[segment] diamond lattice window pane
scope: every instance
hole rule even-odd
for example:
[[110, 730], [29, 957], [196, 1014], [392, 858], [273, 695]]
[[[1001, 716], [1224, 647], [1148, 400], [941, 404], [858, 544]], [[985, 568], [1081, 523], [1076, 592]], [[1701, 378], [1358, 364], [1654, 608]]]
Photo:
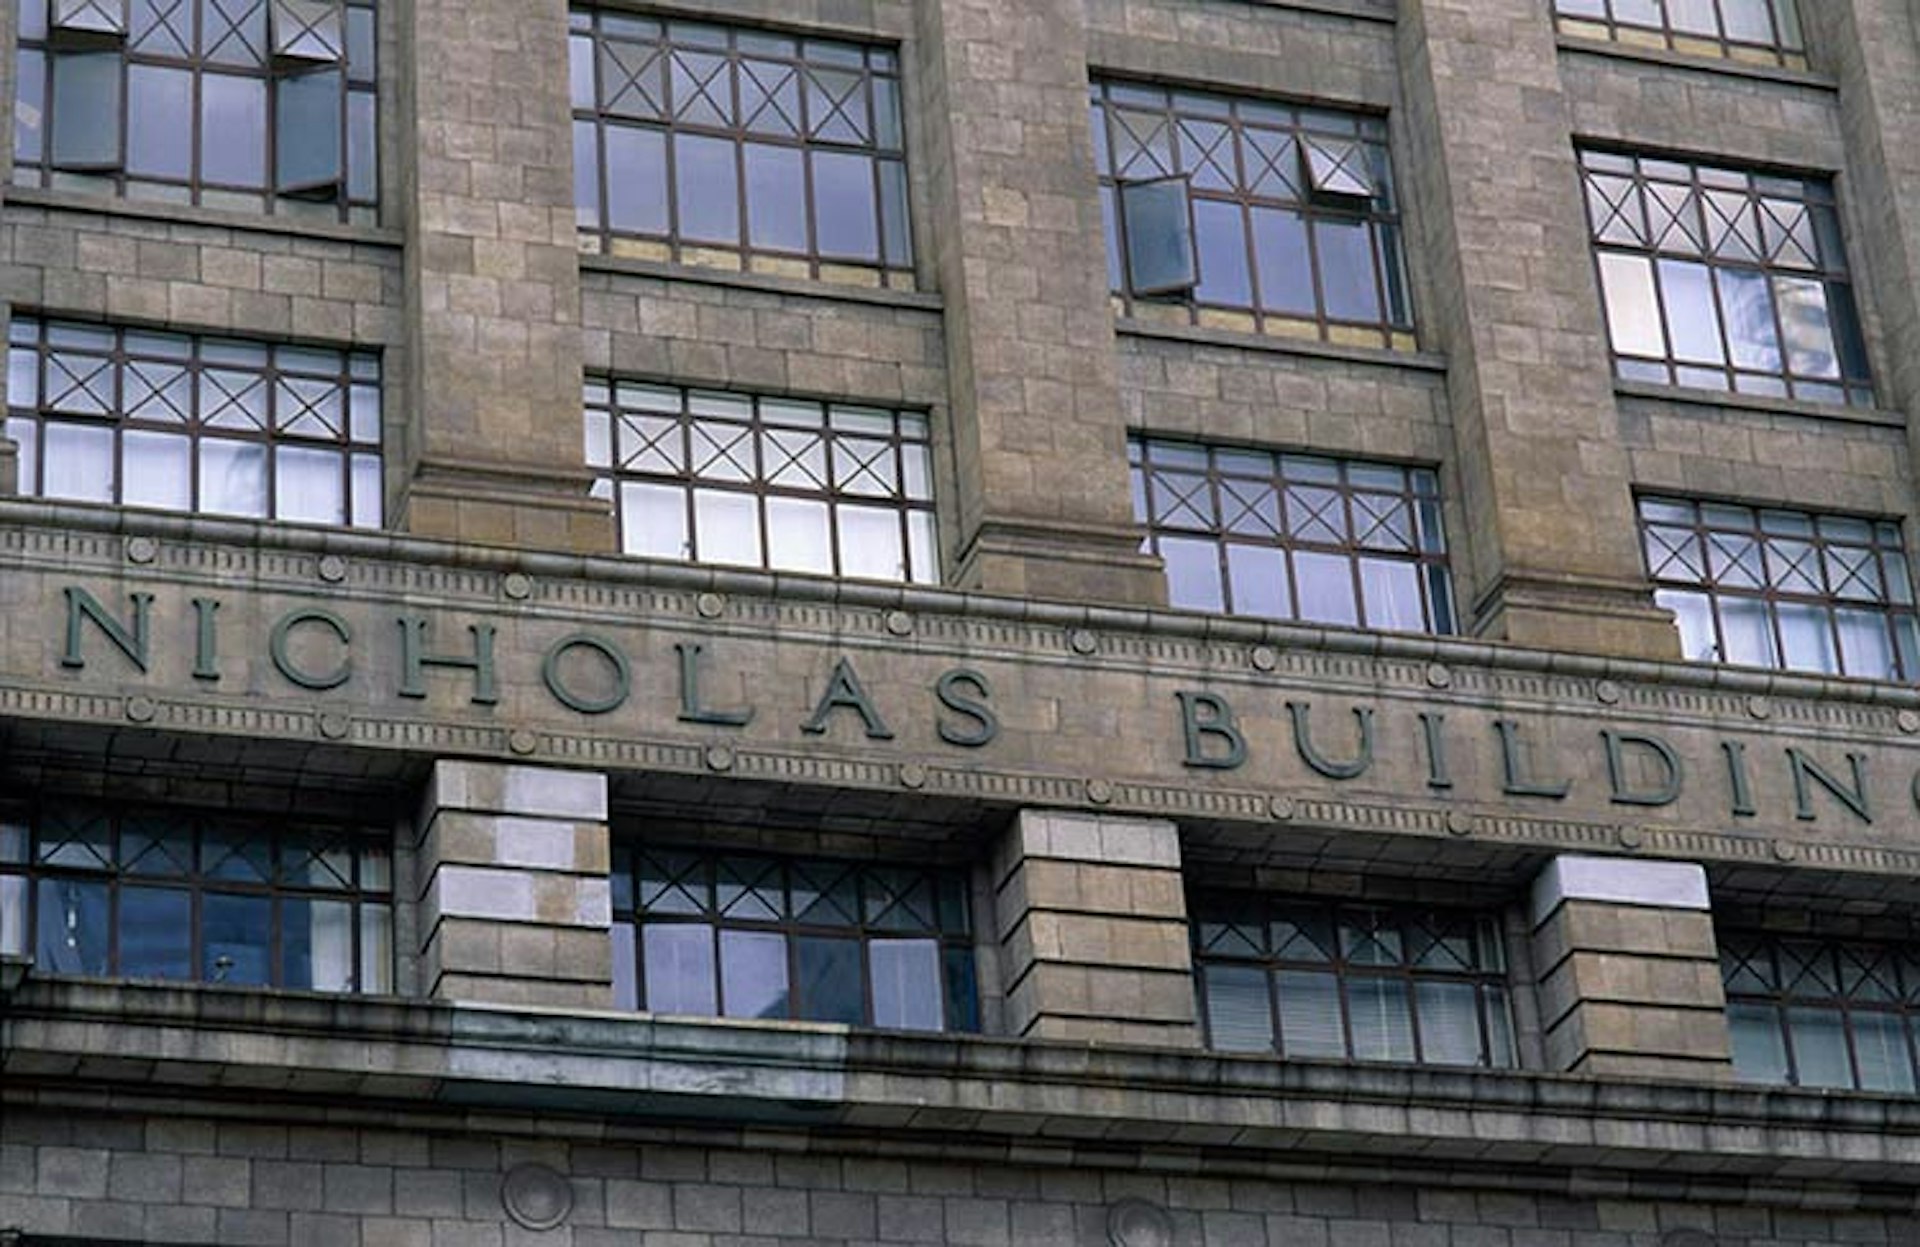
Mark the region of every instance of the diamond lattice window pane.
[[57, 34], [80, 39], [118, 41], [127, 35], [129, 27], [129, 0], [54, 0], [51, 13], [51, 28]]
[[1306, 178], [1315, 194], [1340, 199], [1362, 200], [1371, 198], [1374, 192], [1373, 181], [1368, 171], [1365, 145], [1356, 140], [1343, 140], [1309, 136], [1304, 138], [1301, 146]]
[[345, 22], [343, 6], [336, 0], [273, 0], [270, 9], [271, 36], [273, 55], [279, 60], [313, 64], [339, 64], [345, 57]]

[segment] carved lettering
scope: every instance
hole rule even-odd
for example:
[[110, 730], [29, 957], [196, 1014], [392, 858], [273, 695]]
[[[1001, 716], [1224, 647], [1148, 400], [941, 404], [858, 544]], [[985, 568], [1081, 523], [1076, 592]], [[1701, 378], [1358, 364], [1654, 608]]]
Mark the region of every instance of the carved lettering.
[[938, 720], [937, 731], [941, 740], [948, 744], [966, 748], [982, 748], [997, 738], [1000, 730], [999, 720], [986, 702], [991, 695], [991, 687], [985, 674], [966, 668], [957, 668], [945, 672], [936, 680], [935, 693], [941, 705], [968, 721], [959, 725], [944, 716]]
[[1864, 823], [1873, 824], [1866, 773], [1866, 758], [1862, 755], [1850, 752], [1846, 756], [1851, 772], [1851, 785], [1845, 783], [1793, 746], [1786, 750], [1792, 773], [1796, 806], [1796, 818], [1802, 821], [1811, 821], [1817, 818], [1812, 801], [1811, 787], [1818, 786], [1835, 798]]
[[877, 740], [891, 740], [894, 735], [865, 691], [848, 660], [842, 657], [836, 661], [826, 689], [811, 715], [800, 727], [803, 732], [813, 735], [825, 734], [833, 712], [838, 709], [852, 710], [860, 716], [867, 738]]
[[[351, 653], [352, 632], [346, 621], [332, 612], [317, 607], [292, 611], [276, 622], [269, 634], [269, 657], [276, 670], [292, 684], [311, 691], [326, 691], [346, 684], [352, 673]], [[290, 640], [295, 629], [307, 624], [315, 624], [331, 632], [345, 651], [336, 667], [323, 673], [314, 673], [300, 668], [293, 659], [290, 650]]]
[[402, 676], [398, 694], [409, 699], [425, 699], [428, 694], [423, 671], [428, 666], [468, 670], [474, 674], [474, 685], [470, 700], [474, 705], [495, 705], [498, 701], [493, 652], [495, 626], [489, 623], [467, 625], [473, 644], [473, 657], [430, 653], [426, 650], [429, 621], [422, 616], [406, 615], [397, 619], [401, 637], [401, 660]]
[[153, 594], [141, 592], [128, 593], [132, 619], [125, 626], [85, 589], [69, 585], [64, 591], [67, 604], [65, 642], [61, 666], [76, 670], [85, 669], [86, 663], [82, 650], [83, 623], [91, 622], [119, 652], [143, 674], [149, 672], [150, 612]]
[[1533, 797], [1557, 800], [1566, 798], [1571, 788], [1570, 780], [1557, 783], [1536, 781], [1529, 776], [1523, 756], [1525, 743], [1519, 736], [1519, 726], [1511, 720], [1499, 719], [1492, 724], [1499, 739], [1502, 762], [1503, 792], [1508, 795]]
[[[1248, 755], [1246, 741], [1236, 724], [1231, 707], [1224, 697], [1214, 693], [1181, 691], [1175, 694], [1180, 705], [1185, 746], [1184, 766], [1195, 769], [1233, 770], [1245, 765]], [[1208, 741], [1219, 741], [1224, 751], [1210, 747]]]
[[[1672, 804], [1680, 798], [1684, 784], [1683, 761], [1667, 742], [1649, 734], [1603, 730], [1600, 734], [1604, 743], [1612, 800], [1616, 804], [1647, 807], [1659, 807]], [[1636, 788], [1629, 773], [1629, 751], [1639, 751], [1641, 756], [1653, 762], [1661, 772], [1661, 780], [1647, 788]]]
[[1286, 706], [1290, 719], [1297, 752], [1304, 762], [1317, 773], [1328, 778], [1342, 781], [1358, 778], [1371, 767], [1374, 752], [1373, 713], [1371, 708], [1355, 707], [1352, 712], [1357, 724], [1358, 741], [1355, 758], [1349, 761], [1335, 761], [1322, 754], [1313, 742], [1310, 721], [1311, 703], [1288, 701]]
[[678, 657], [679, 675], [679, 721], [718, 726], [743, 727], [752, 722], [756, 710], [751, 706], [738, 710], [721, 710], [705, 707], [700, 688], [702, 645], [698, 643], [677, 643], [674, 647]]
[[[631, 669], [626, 655], [611, 643], [590, 634], [577, 633], [563, 638], [548, 649], [542, 661], [541, 673], [544, 686], [562, 705], [585, 715], [599, 715], [612, 712], [625, 703], [631, 692]], [[610, 690], [602, 694], [581, 693], [568, 686], [563, 677], [565, 658], [576, 650], [597, 654], [607, 665], [612, 675]]]

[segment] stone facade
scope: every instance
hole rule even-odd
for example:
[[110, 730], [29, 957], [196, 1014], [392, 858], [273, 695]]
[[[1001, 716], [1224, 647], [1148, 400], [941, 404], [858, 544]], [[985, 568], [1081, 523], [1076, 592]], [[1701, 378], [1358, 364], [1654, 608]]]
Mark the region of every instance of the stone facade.
[[[425, 0], [381, 6], [381, 224], [348, 225], [9, 185], [0, 195], [0, 312], [379, 352], [386, 529], [333, 530], [22, 498], [13, 442], [0, 453], [0, 1246], [226, 1243], [281, 1247], [750, 1247], [948, 1243], [980, 1247], [1762, 1247], [1919, 1243], [1920, 1107], [1911, 1094], [1743, 1083], [1722, 932], [1911, 943], [1920, 913], [1920, 693], [1903, 684], [1684, 662], [1639, 550], [1635, 495], [1666, 493], [1897, 520], [1916, 545], [1911, 416], [1920, 391], [1920, 310], [1912, 286], [1920, 29], [1894, 0], [1803, 0], [1813, 70], [1774, 69], [1559, 34], [1543, 0], [678, 0], [669, 16], [898, 49], [916, 263], [909, 290], [583, 252], [577, 247], [566, 5], [557, 0]], [[1123, 311], [1110, 294], [1085, 89], [1090, 79], [1147, 81], [1384, 115], [1401, 202], [1418, 349], [1295, 340]], [[7, 858], [10, 830], [69, 797], [371, 827], [390, 858], [391, 994], [335, 994], [65, 973], [9, 947], [40, 865]], [[1847, 408], [1615, 380], [1574, 153], [1592, 145], [1832, 176], [1876, 383], [1875, 403]], [[929, 418], [941, 577], [913, 586], [629, 559], [580, 447], [583, 376], [900, 409]], [[626, 1009], [648, 955], [619, 952], [652, 886], [628, 861], [647, 847], [941, 869], [957, 882], [939, 956], [977, 1005], [977, 1035]], [[1132, 434], [1432, 467], [1439, 482], [1460, 626], [1440, 637], [1174, 611], [1128, 494]], [[1456, 1065], [1232, 1052], [1205, 993], [1217, 930], [1274, 897], [1384, 911], [1471, 910], [1493, 934], [1512, 1058]], [[10, 23], [0, 101], [14, 100]]]

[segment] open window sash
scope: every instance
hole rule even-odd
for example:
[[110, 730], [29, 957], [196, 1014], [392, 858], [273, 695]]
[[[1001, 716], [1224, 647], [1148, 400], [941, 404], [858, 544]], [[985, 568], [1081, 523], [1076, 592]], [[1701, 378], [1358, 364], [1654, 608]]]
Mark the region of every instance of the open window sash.
[[1119, 184], [1119, 195], [1124, 221], [1124, 249], [1129, 287], [1133, 294], [1146, 296], [1184, 292], [1198, 286], [1200, 277], [1189, 179], [1185, 175]]
[[345, 140], [346, 91], [343, 70], [335, 65], [281, 73], [274, 79], [275, 107], [275, 189], [281, 196], [325, 202], [337, 199], [344, 190], [346, 179]]

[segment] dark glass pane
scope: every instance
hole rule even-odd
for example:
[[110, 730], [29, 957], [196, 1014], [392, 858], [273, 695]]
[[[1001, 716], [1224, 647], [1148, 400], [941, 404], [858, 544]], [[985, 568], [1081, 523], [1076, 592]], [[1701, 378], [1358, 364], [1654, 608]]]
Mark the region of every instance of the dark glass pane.
[[51, 133], [51, 160], [57, 168], [117, 168], [121, 159], [122, 86], [121, 57], [117, 52], [99, 53], [60, 53], [53, 56], [53, 91]]
[[377, 183], [377, 126], [375, 97], [371, 92], [355, 91], [348, 94], [347, 158], [349, 195], [355, 200], [369, 200], [375, 198]]
[[1185, 179], [1165, 179], [1156, 181], [1126, 184], [1121, 187], [1127, 266], [1131, 287], [1135, 294], [1150, 294], [1191, 288], [1198, 278], [1193, 229]]
[[877, 165], [880, 183], [882, 241], [884, 262], [891, 266], [905, 266], [912, 263], [912, 252], [908, 202], [908, 187], [905, 164], [899, 161], [881, 160]]
[[277, 82], [276, 142], [277, 186], [284, 193], [331, 193], [344, 181], [343, 136], [344, 79], [340, 71], [328, 69], [281, 78]]
[[24, 163], [36, 163], [42, 158], [44, 136], [46, 72], [44, 54], [38, 50], [22, 49], [16, 59], [15, 160]]
[[1905, 1019], [1897, 1014], [1860, 1011], [1853, 1014], [1854, 1046], [1859, 1068], [1859, 1085], [1862, 1090], [1910, 1094], [1916, 1089], [1913, 1059], [1909, 1049]]
[[183, 890], [128, 886], [119, 891], [119, 920], [120, 974], [128, 978], [183, 979], [192, 977], [192, 943], [191, 894]]
[[981, 1028], [976, 980], [975, 956], [972, 948], [947, 948], [943, 955], [945, 975], [947, 1030], [961, 1033], [977, 1033]]
[[785, 1018], [789, 1016], [787, 942], [785, 937], [777, 933], [728, 930], [720, 933], [723, 1012], [725, 1016], [741, 1018]]
[[862, 984], [860, 946], [858, 940], [811, 937], [800, 937], [795, 941], [798, 960], [798, 988], [800, 1016], [807, 1020], [861, 1024], [865, 1019], [865, 992]]
[[714, 931], [706, 924], [654, 924], [641, 927], [644, 956], [644, 1008], [654, 1013], [712, 1016], [718, 1013], [714, 960]]
[[202, 930], [202, 977], [210, 982], [264, 987], [272, 982], [270, 949], [273, 901], [266, 897], [207, 893], [201, 898]]
[[103, 976], [109, 972], [109, 905], [107, 884], [63, 879], [41, 879], [38, 884], [36, 911], [35, 969], [38, 973]]

